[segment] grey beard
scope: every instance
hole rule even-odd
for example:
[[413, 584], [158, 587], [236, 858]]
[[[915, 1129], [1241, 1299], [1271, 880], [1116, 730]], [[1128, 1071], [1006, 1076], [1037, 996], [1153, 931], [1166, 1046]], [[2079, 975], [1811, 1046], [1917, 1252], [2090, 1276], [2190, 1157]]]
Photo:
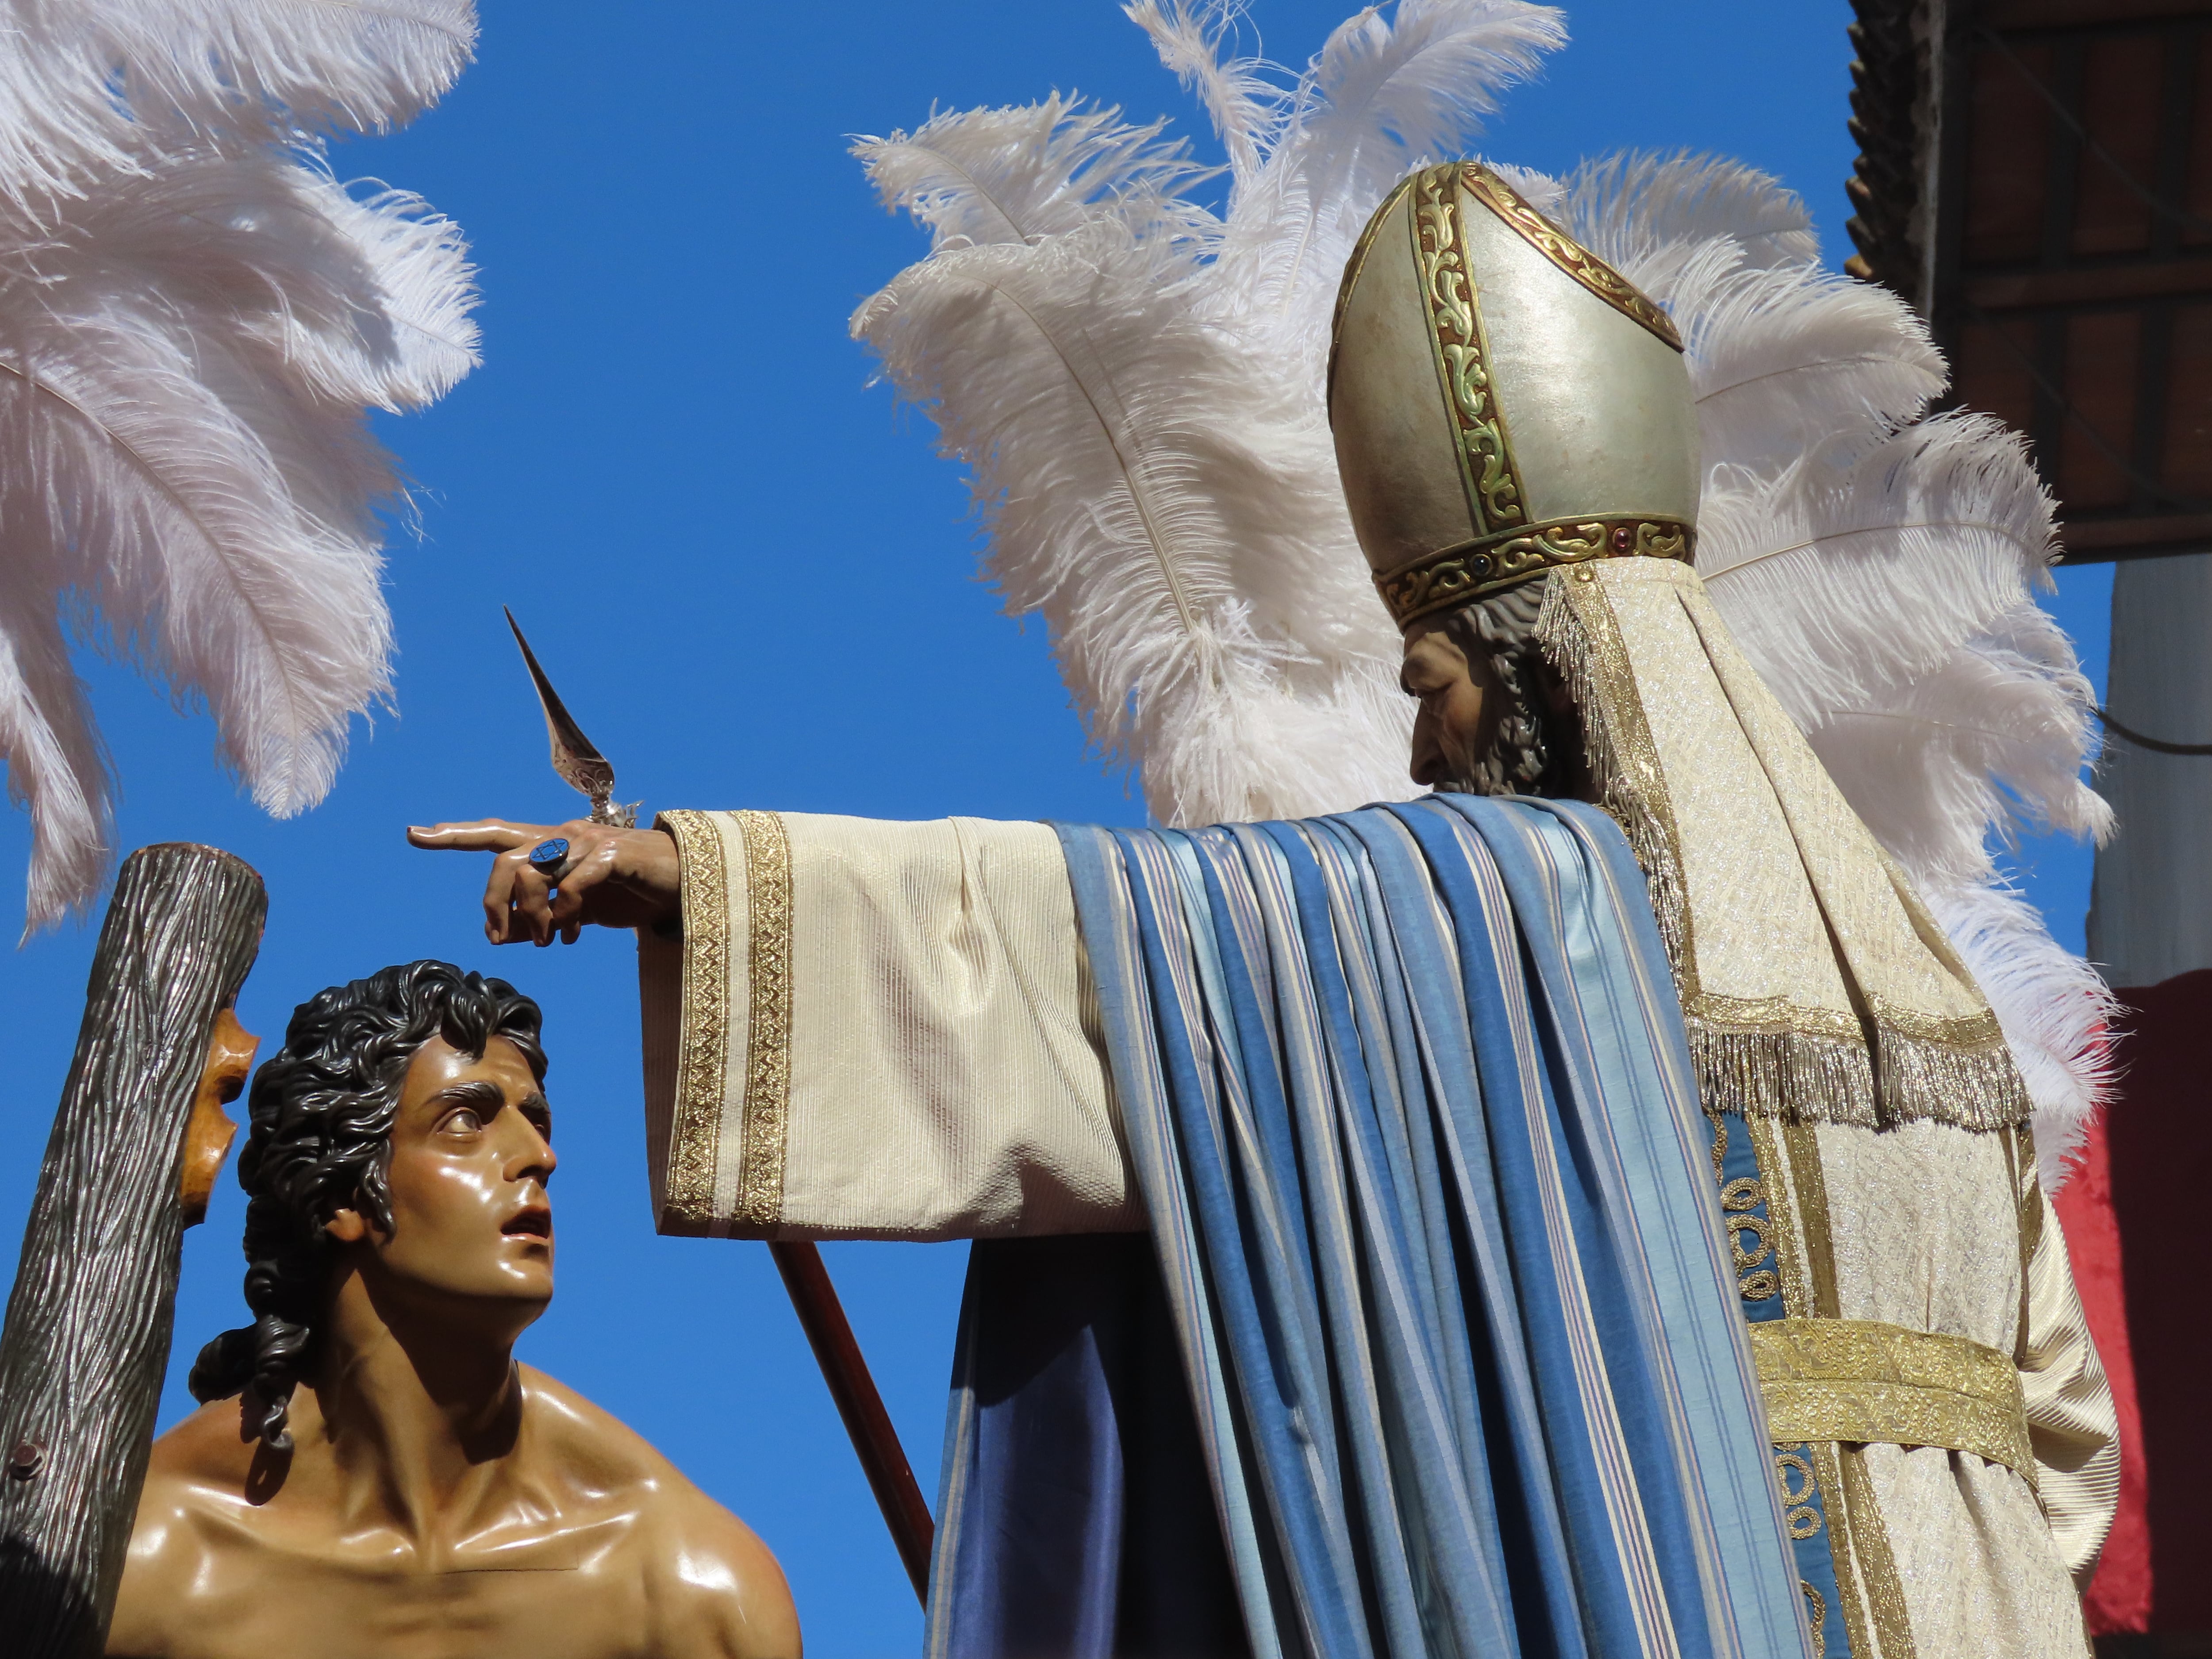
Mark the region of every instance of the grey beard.
[[1516, 793], [1514, 784], [1510, 781], [1508, 761], [1515, 753], [1504, 741], [1493, 744], [1491, 752], [1462, 775], [1458, 772], [1431, 786], [1435, 792], [1491, 796]]

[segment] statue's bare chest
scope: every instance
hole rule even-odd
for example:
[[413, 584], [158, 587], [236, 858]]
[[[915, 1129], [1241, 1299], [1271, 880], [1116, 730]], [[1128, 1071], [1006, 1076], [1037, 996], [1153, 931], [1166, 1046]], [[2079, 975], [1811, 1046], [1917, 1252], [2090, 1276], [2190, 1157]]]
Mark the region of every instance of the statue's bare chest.
[[653, 1623], [635, 1529], [626, 1518], [457, 1551], [447, 1560], [426, 1564], [370, 1540], [338, 1540], [313, 1550], [277, 1547], [222, 1529], [204, 1540], [197, 1570], [167, 1610], [165, 1653], [175, 1659], [264, 1659], [270, 1654], [312, 1654], [321, 1659], [642, 1659], [655, 1651]]

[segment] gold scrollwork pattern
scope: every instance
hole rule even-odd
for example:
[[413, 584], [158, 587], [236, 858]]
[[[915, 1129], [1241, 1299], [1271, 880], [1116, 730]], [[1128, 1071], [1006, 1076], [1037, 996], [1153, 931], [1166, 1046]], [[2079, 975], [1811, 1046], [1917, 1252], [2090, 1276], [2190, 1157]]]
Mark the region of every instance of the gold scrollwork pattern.
[[1487, 346], [1467, 252], [1452, 166], [1429, 168], [1416, 177], [1410, 223], [1414, 259], [1429, 311], [1431, 339], [1446, 401], [1455, 421], [1460, 467], [1476, 522], [1486, 532], [1526, 521], [1522, 487], [1512, 464], [1507, 434], [1491, 385]]
[[2034, 1486], [2037, 1480], [2019, 1370], [2009, 1356], [1966, 1339], [1866, 1321], [1793, 1317], [1753, 1324], [1750, 1330], [1754, 1363], [1771, 1431], [1778, 1440], [1935, 1446], [1965, 1452], [2012, 1468]]
[[1401, 628], [1423, 616], [1462, 605], [1541, 574], [1552, 568], [1610, 557], [1641, 556], [1689, 562], [1694, 550], [1694, 530], [1678, 520], [1631, 516], [1601, 516], [1551, 520], [1519, 531], [1489, 535], [1432, 553], [1375, 577], [1377, 589]]
[[1782, 1497], [1789, 1533], [1793, 1540], [1809, 1538], [1819, 1533], [1824, 1522], [1816, 1502], [1818, 1495], [1816, 1476], [1802, 1443], [1796, 1446], [1777, 1448], [1774, 1454], [1776, 1476]]
[[705, 813], [672, 809], [655, 820], [677, 842], [680, 864], [684, 956], [680, 1059], [664, 1186], [664, 1225], [704, 1232], [713, 1223], [720, 1121], [728, 1047], [727, 971], [725, 953], [727, 911], [726, 873], [722, 842]]
[[774, 1228], [781, 1221], [783, 1170], [789, 1085], [792, 999], [791, 964], [792, 878], [789, 845], [781, 819], [773, 812], [747, 810], [735, 813], [745, 851], [751, 925], [749, 958], [750, 997], [748, 1064], [744, 1106], [741, 1175], [735, 1220], [743, 1227], [756, 1231]]
[[1682, 350], [1681, 337], [1666, 313], [1607, 264], [1569, 237], [1493, 173], [1475, 161], [1461, 164], [1461, 179], [1466, 189], [1544, 256], [1589, 291], [1645, 328], [1674, 350]]
[[[1780, 1292], [1780, 1283], [1774, 1264], [1776, 1260], [1772, 1218], [1766, 1212], [1766, 1195], [1763, 1180], [1753, 1176], [1742, 1176], [1725, 1182], [1720, 1195], [1723, 1226], [1739, 1279], [1739, 1294], [1745, 1302], [1769, 1301]], [[1724, 1156], [1727, 1130], [1725, 1116], [1717, 1116], [1716, 1162]]]
[[1806, 1608], [1812, 1643], [1812, 1659], [1826, 1659], [1826, 1640], [1824, 1626], [1826, 1615], [1826, 1606], [1825, 1599], [1815, 1587], [1802, 1580], [1799, 1586], [1806, 1602]]

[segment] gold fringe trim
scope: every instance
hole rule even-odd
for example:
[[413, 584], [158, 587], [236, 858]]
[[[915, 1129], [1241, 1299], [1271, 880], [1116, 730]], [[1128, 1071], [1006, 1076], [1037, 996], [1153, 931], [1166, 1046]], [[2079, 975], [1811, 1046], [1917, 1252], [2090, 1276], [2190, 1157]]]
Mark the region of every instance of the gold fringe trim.
[[1863, 1039], [1843, 1041], [1799, 1030], [1747, 1030], [1717, 1029], [1696, 1017], [1686, 1016], [1686, 1028], [1702, 1101], [1709, 1109], [1790, 1121], [1826, 1121], [1872, 1127], [1879, 1126], [1874, 1074]]
[[[1599, 592], [1577, 605], [1573, 588], [1595, 586], [1594, 572], [1572, 569], [1547, 576], [1535, 636], [1581, 716], [1586, 764], [1600, 805], [1620, 825], [1646, 878], [1653, 909], [1683, 1003], [1690, 1049], [1706, 1108], [1790, 1121], [1831, 1121], [1876, 1129], [1910, 1121], [1943, 1121], [1977, 1130], [2008, 1128], [2029, 1118], [2033, 1104], [1992, 1014], [1948, 1022], [1877, 1008], [1869, 1020], [1853, 1022], [1782, 1001], [1752, 1003], [1703, 995], [1696, 968], [1694, 931], [1663, 769], [1611, 606]], [[1738, 1018], [1713, 1018], [1723, 1008]]]
[[1972, 1048], [1906, 1036], [1878, 1021], [1875, 1029], [1881, 1099], [1886, 1121], [1923, 1120], [1948, 1122], [1978, 1130], [2011, 1128], [2030, 1119], [2033, 1107], [2014, 1060], [2001, 1036], [1990, 1045]]

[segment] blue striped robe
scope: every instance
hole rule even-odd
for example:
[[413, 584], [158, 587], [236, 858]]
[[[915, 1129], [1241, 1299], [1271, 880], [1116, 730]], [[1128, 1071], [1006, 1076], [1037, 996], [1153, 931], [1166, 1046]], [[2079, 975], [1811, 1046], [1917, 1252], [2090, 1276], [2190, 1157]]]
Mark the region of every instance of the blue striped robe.
[[1774, 1487], [1675, 994], [1638, 870], [1612, 821], [1581, 804], [1443, 796], [1319, 819], [1180, 831], [1062, 829], [1132, 1166], [1152, 1224], [1151, 1239], [1008, 1240], [975, 1246], [948, 1436], [929, 1630], [934, 1659], [1079, 1659], [1233, 1653], [1435, 1659], [1798, 1659], [1808, 1644]]

